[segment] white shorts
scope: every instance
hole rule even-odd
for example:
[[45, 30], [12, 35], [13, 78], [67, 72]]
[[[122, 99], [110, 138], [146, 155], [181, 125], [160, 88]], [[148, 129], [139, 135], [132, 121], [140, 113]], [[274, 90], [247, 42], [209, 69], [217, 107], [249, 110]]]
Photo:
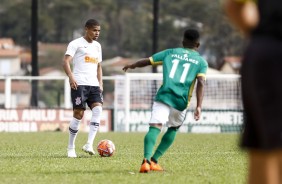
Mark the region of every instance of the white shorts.
[[152, 108], [152, 113], [151, 118], [149, 122], [151, 124], [166, 124], [167, 127], [180, 127], [183, 123], [185, 119], [187, 110], [181, 111], [180, 111], [169, 106], [163, 103], [159, 102], [154, 102]]

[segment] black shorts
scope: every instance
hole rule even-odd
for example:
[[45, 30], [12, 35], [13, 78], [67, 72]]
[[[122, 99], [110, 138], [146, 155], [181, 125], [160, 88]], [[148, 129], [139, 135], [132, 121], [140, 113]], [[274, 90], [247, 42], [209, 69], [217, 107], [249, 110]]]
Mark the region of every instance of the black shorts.
[[242, 76], [242, 88], [244, 111], [244, 123], [242, 135], [241, 146], [247, 148], [251, 148], [269, 150], [278, 148], [282, 149], [282, 41], [271, 38], [254, 38], [250, 43], [246, 51], [242, 64], [242, 68], [241, 72]]
[[99, 86], [89, 86], [79, 85], [77, 89], [78, 90], [71, 89], [71, 95], [73, 107], [75, 110], [75, 108], [79, 108], [86, 109], [86, 102], [89, 108], [90, 108], [93, 103], [99, 103], [103, 104], [103, 96]]

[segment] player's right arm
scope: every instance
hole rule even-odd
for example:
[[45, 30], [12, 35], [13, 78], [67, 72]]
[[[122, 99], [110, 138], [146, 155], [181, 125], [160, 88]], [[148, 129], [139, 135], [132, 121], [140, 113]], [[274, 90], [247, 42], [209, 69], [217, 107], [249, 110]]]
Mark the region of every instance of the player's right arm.
[[144, 67], [150, 65], [156, 66], [157, 65], [162, 65], [163, 60], [168, 54], [172, 52], [172, 49], [169, 49], [156, 53], [152, 56], [148, 58], [144, 58], [140, 59], [136, 62], [133, 64], [127, 65], [123, 67], [123, 69], [125, 72], [129, 69], [135, 69], [137, 67]]
[[152, 65], [150, 59], [148, 58], [144, 58], [140, 59], [137, 61], [135, 63], [124, 66], [122, 70], [126, 72], [128, 69], [135, 69], [137, 66], [137, 68], [144, 67], [150, 65]]
[[70, 87], [73, 89], [77, 89], [77, 85], [78, 87], [76, 80], [74, 78], [73, 74], [71, 70], [70, 64], [72, 60], [72, 56], [66, 54], [64, 57], [63, 62], [63, 68], [66, 74], [69, 78]]

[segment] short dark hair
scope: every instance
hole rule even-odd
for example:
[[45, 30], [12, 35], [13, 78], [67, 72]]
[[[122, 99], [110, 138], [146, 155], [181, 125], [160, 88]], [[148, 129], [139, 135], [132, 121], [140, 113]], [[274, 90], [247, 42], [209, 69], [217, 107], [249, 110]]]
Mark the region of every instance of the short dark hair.
[[99, 22], [97, 20], [93, 19], [90, 19], [86, 21], [85, 26], [85, 27], [89, 28], [90, 27], [96, 26], [100, 26]]
[[183, 41], [182, 43], [185, 48], [193, 48], [191, 49], [199, 47], [200, 44], [199, 43], [200, 36], [199, 32], [195, 29], [188, 29], [186, 30], [185, 31], [183, 37]]
[[199, 41], [200, 35], [198, 31], [194, 29], [187, 29], [184, 33], [184, 40], [192, 42], [194, 42], [194, 43]]

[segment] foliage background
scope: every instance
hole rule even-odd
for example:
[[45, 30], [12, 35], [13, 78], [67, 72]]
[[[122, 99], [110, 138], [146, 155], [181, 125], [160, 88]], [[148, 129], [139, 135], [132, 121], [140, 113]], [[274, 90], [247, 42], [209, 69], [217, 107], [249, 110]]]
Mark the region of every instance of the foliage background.
[[[133, 58], [149, 57], [152, 53], [153, 1], [135, 0], [78, 0], [38, 0], [38, 6], [39, 22], [38, 33], [39, 41], [43, 43], [61, 43], [66, 44], [73, 39], [83, 34], [83, 29], [85, 21], [90, 18], [98, 19], [102, 28], [99, 40], [103, 48], [103, 58], [106, 59], [118, 56]], [[191, 27], [199, 29], [202, 36], [200, 52], [204, 55], [212, 68], [219, 68], [222, 64], [222, 59], [224, 56], [237, 55], [241, 55], [246, 41], [242, 38], [238, 32], [231, 27], [223, 12], [221, 0], [176, 0], [172, 1], [166, 0], [161, 0], [159, 3], [159, 29], [158, 50], [174, 47], [181, 46], [182, 33], [186, 28]], [[30, 47], [31, 27], [31, 0], [2, 0], [0, 7], [0, 37], [12, 37], [16, 43], [22, 46]], [[47, 65], [43, 60], [39, 62], [39, 66], [60, 66], [61, 57], [60, 54], [54, 55], [58, 57], [50, 57]]]

